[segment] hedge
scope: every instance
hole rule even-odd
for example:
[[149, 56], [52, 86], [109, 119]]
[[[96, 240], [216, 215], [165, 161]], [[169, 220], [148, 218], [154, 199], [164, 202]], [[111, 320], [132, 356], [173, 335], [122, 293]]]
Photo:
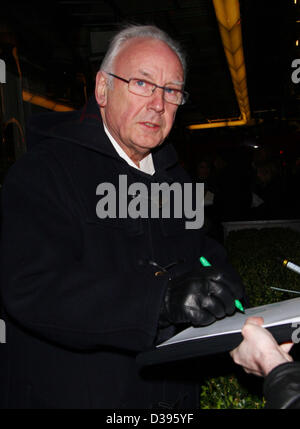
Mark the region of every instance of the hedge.
[[[290, 260], [300, 265], [300, 233], [287, 228], [266, 228], [261, 230], [251, 229], [231, 232], [225, 242], [226, 247], [230, 261], [240, 275], [245, 286], [249, 302], [249, 306], [253, 307], [296, 297], [297, 295], [270, 289], [271, 286], [275, 287], [300, 291], [300, 276], [284, 267], [277, 261], [276, 257]], [[241, 367], [235, 365], [227, 353], [214, 356], [202, 362], [208, 366], [205, 371], [207, 375], [202, 382], [200, 408], [219, 409], [239, 409], [249, 408], [254, 409], [263, 408], [265, 404], [262, 390], [263, 384], [262, 378], [246, 374]]]

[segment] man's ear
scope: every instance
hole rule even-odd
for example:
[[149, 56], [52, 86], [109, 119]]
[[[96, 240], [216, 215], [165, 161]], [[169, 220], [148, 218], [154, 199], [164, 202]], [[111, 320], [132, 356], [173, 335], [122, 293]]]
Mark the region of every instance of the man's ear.
[[97, 102], [100, 107], [105, 107], [107, 99], [107, 79], [105, 75], [102, 71], [98, 71], [96, 78], [95, 91], [95, 95]]

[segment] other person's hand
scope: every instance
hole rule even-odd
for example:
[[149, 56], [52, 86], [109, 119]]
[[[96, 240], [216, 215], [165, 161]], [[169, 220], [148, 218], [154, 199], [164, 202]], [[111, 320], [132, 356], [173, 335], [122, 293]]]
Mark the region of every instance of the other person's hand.
[[289, 352], [294, 343], [290, 342], [279, 345], [269, 331], [261, 326], [263, 323], [263, 318], [259, 317], [249, 317], [246, 321], [242, 330], [243, 340], [239, 346], [229, 353], [236, 364], [241, 365], [246, 372], [252, 374], [260, 376], [265, 376], [274, 368], [279, 365], [293, 360], [289, 353]]
[[200, 267], [198, 269], [176, 278], [169, 280], [161, 311], [160, 326], [167, 326], [171, 324], [188, 324], [196, 327], [208, 325], [212, 323], [216, 320], [232, 314], [235, 310], [235, 299], [239, 299], [243, 296], [244, 288], [242, 284], [239, 280], [228, 275], [220, 272], [212, 267]]

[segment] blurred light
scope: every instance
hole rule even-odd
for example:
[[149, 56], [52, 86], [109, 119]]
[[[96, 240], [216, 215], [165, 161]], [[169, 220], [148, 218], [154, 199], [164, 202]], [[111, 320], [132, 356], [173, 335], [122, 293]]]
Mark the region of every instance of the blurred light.
[[296, 40], [296, 46], [299, 46], [299, 40]]
[[67, 105], [62, 104], [54, 100], [52, 100], [40, 95], [29, 92], [31, 91], [23, 90], [22, 93], [23, 101], [29, 102], [30, 103], [50, 110], [59, 111], [72, 111], [75, 109], [74, 108]]
[[219, 121], [217, 120], [213, 122], [197, 124], [189, 125], [187, 128], [191, 130], [205, 129], [222, 127], [226, 127], [226, 126], [230, 127], [239, 126], [243, 126], [247, 124], [249, 122], [245, 119], [238, 119], [236, 120], [221, 120]]
[[259, 149], [260, 147], [259, 143], [258, 142], [256, 137], [249, 137], [249, 136], [245, 138], [241, 144], [243, 146], [249, 147], [253, 149]]
[[[218, 24], [220, 34], [231, 76], [234, 89], [241, 114], [241, 119], [247, 123], [251, 119], [251, 115], [248, 95], [246, 71], [243, 48], [239, 0], [213, 0], [214, 7]], [[242, 125], [239, 120], [235, 125]]]

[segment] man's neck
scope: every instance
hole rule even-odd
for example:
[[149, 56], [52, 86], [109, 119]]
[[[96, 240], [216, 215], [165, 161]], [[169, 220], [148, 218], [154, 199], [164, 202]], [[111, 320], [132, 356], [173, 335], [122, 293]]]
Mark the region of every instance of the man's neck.
[[109, 139], [113, 145], [119, 155], [130, 165], [134, 167], [139, 169], [148, 174], [153, 175], [155, 172], [152, 156], [150, 151], [146, 154], [136, 154], [136, 156], [130, 156], [112, 136], [104, 122], [103, 123], [104, 129]]

